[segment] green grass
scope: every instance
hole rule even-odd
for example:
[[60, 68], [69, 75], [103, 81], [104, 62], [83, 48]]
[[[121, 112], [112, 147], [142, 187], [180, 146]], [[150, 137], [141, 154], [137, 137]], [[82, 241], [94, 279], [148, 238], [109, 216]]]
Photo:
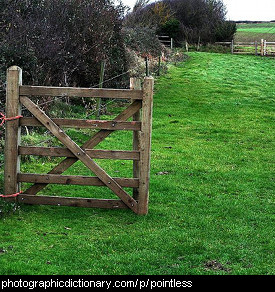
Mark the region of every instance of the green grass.
[[238, 30], [242, 31], [259, 32], [267, 33], [271, 33], [271, 30], [275, 28], [275, 22], [262, 22], [258, 23], [240, 23], [237, 25], [238, 29]]
[[[244, 275], [259, 274], [274, 274], [274, 134], [275, 62], [271, 59], [258, 57], [203, 53], [190, 53], [189, 61], [179, 66], [171, 66], [167, 75], [161, 77], [156, 81], [152, 147], [152, 160], [149, 216], [140, 217], [127, 210], [105, 210], [40, 206], [22, 206], [19, 210], [0, 219], [0, 274], [131, 274], [135, 275], [146, 274], [192, 275], [207, 274], [240, 274]], [[50, 186], [43, 194], [60, 195], [94, 196], [94, 188]], [[129, 149], [130, 135], [121, 132], [111, 137], [101, 146], [107, 148], [109, 142], [114, 149]], [[23, 163], [23, 171], [48, 170], [54, 165], [54, 161], [32, 159]], [[99, 161], [111, 174], [128, 175], [132, 165], [118, 162], [112, 165], [103, 161]], [[78, 164], [68, 173], [79, 174], [88, 174], [86, 169]], [[80, 140], [88, 139], [89, 134], [71, 131], [71, 135]], [[95, 190], [99, 197], [107, 192], [101, 188]]]
[[244, 42], [259, 41], [259, 43], [261, 39], [265, 39], [268, 41], [275, 41], [275, 23], [273, 22], [265, 22], [261, 23], [243, 23], [237, 24], [237, 32], [235, 37], [235, 41], [240, 42]]

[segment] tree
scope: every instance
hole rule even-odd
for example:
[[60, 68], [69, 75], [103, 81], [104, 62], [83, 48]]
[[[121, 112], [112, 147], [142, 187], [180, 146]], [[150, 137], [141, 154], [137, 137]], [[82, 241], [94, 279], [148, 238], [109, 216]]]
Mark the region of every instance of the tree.
[[181, 26], [181, 34], [180, 36], [181, 40], [186, 40], [191, 43], [195, 43], [199, 40], [204, 43], [211, 42], [215, 42], [217, 39], [217, 31], [219, 31], [219, 38], [227, 38], [235, 33], [235, 29], [233, 25], [227, 27], [228, 29], [225, 36], [221, 35], [222, 30], [221, 27], [224, 27], [226, 20], [226, 8], [222, 0], [163, 0], [163, 2], [169, 5], [174, 17], [180, 22]]

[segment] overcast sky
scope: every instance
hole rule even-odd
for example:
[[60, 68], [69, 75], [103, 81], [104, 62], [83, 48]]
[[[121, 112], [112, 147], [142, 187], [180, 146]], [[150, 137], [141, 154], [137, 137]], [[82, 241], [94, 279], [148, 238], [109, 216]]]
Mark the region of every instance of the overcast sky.
[[[228, 13], [227, 18], [231, 20], [253, 20], [266, 21], [275, 20], [275, 0], [223, 0], [223, 1], [227, 8]], [[124, 4], [128, 5], [132, 8], [137, 0], [122, 0]], [[155, 1], [150, 1], [153, 2]]]

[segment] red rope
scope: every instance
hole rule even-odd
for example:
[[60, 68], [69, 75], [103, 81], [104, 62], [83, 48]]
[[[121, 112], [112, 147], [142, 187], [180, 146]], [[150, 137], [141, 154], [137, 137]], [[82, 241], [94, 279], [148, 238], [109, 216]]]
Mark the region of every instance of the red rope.
[[21, 191], [19, 192], [14, 194], [8, 195], [4, 195], [0, 194], [0, 198], [14, 198], [23, 193], [23, 191]]
[[9, 121], [19, 119], [23, 117], [24, 116], [19, 115], [14, 117], [7, 118], [4, 114], [0, 112], [0, 115], [3, 117], [0, 117], [0, 121], [1, 119], [2, 121], [0, 125], [0, 127], [4, 125], [3, 124], [6, 122], [4, 121]]

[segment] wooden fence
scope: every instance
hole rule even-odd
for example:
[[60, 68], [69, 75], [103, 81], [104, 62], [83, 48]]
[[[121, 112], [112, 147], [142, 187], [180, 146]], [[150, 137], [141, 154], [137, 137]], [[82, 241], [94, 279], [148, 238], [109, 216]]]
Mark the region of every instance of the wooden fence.
[[268, 56], [275, 56], [275, 42], [269, 42], [265, 41], [265, 54]]
[[159, 41], [165, 46], [171, 48], [169, 49], [173, 49], [174, 45], [174, 41], [173, 38], [172, 38], [168, 36], [158, 36]]
[[[153, 93], [154, 78], [146, 76], [142, 89], [139, 82], [131, 79], [131, 89], [103, 89], [35, 86], [22, 86], [22, 70], [16, 66], [8, 68], [7, 75], [6, 131], [5, 150], [4, 198], [22, 203], [34, 205], [50, 205], [84, 207], [109, 208], [115, 209], [120, 208], [128, 208], [140, 215], [147, 214], [148, 210], [151, 140]], [[131, 100], [131, 104], [112, 121], [57, 119], [52, 119], [31, 100], [31, 96], [45, 96], [66, 97], [126, 99]], [[116, 200], [36, 195], [49, 184], [79, 185], [90, 186], [105, 186], [120, 198]], [[21, 126], [44, 127], [62, 143], [65, 147], [24, 147], [20, 145]], [[20, 157], [24, 155], [30, 155], [60, 157], [67, 157], [47, 174], [20, 173]], [[126, 130], [133, 131], [133, 151], [99, 150], [92, 149], [115, 131]], [[133, 178], [113, 178], [92, 159], [104, 159], [133, 160]], [[62, 129], [64, 127], [99, 129], [97, 133], [80, 148]], [[81, 162], [97, 176], [93, 177], [75, 176], [61, 174], [73, 165], [77, 160]], [[21, 109], [22, 105], [31, 113], [33, 117], [21, 117]], [[23, 192], [20, 192], [21, 182], [33, 183], [33, 185]], [[124, 187], [133, 188], [132, 196], [123, 189]], [[127, 120], [133, 117], [133, 121]], [[17, 116], [22, 118], [13, 119]]]
[[275, 42], [268, 42], [265, 40], [263, 38], [259, 44], [257, 41], [251, 42], [234, 42], [233, 40], [230, 42], [216, 42], [215, 44], [226, 46], [230, 47], [232, 55], [233, 54], [250, 54], [264, 56], [275, 56]]

